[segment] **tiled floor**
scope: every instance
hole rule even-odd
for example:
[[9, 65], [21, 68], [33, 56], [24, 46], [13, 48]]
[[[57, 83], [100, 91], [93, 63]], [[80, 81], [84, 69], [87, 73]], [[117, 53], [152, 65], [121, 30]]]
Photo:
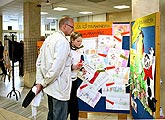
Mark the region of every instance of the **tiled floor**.
[[[29, 90], [28, 88], [24, 87], [23, 81], [23, 77], [19, 77], [19, 71], [17, 65], [14, 70], [15, 70], [14, 84], [13, 84], [12, 80], [12, 77], [10, 82], [9, 82], [7, 77], [4, 83], [4, 81], [0, 81], [0, 96], [8, 97], [6, 96], [9, 94], [8, 98], [13, 99], [16, 101], [17, 101], [16, 98], [16, 94], [18, 97], [18, 102], [22, 102], [22, 101]], [[86, 118], [79, 118], [79, 120], [103, 120], [118, 119], [118, 114], [106, 113], [88, 113], [88, 117]], [[47, 108], [47, 100], [45, 97], [42, 101], [40, 106], [44, 108]], [[132, 119], [131, 115], [127, 115], [127, 119]], [[12, 91], [13, 89], [13, 85], [16, 92]], [[45, 117], [45, 118], [39, 119], [40, 120], [45, 120], [46, 116]], [[19, 97], [19, 92], [22, 95], [20, 96]], [[11, 96], [10, 98], [10, 93], [12, 93]], [[47, 111], [45, 113], [45, 115], [48, 114], [46, 113]]]

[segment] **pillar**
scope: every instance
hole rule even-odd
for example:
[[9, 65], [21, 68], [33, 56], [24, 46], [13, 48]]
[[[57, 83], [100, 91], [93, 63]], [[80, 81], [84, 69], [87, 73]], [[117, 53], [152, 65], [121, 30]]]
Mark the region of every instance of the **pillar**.
[[23, 7], [24, 21], [24, 84], [26, 87], [30, 87], [34, 84], [35, 78], [35, 70], [36, 72], [35, 64], [37, 56], [37, 40], [39, 40], [41, 32], [40, 27], [41, 29], [41, 23], [40, 21], [41, 17], [40, 13], [41, 9], [42, 8], [38, 7], [36, 3], [29, 2], [25, 2]]
[[161, 25], [160, 30], [160, 45], [161, 43], [160, 48], [160, 54], [161, 52], [160, 56], [161, 60], [160, 58], [160, 68], [161, 74], [160, 72], [161, 77], [160, 77], [162, 81], [161, 87], [160, 90], [160, 106], [162, 107], [164, 115], [165, 113], [165, 97], [164, 99], [165, 93], [165, 61], [164, 63], [165, 57], [165, 39], [164, 41], [165, 37], [165, 33], [164, 35], [165, 31], [165, 0], [160, 0], [160, 4], [159, 2], [160, 8], [159, 6], [160, 12], [160, 27]]
[[132, 20], [134, 20], [134, 19], [142, 17], [156, 12], [159, 12], [159, 0], [132, 0]]

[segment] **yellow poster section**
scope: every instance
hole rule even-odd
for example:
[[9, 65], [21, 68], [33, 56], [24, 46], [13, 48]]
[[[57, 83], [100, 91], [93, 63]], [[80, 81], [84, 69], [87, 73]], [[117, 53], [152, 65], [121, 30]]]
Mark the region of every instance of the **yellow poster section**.
[[133, 31], [132, 40], [132, 44], [135, 42], [139, 35], [141, 31], [141, 28], [151, 26], [155, 26], [156, 22], [156, 14], [155, 13], [141, 18], [138, 18], [134, 23], [132, 27], [132, 33]]

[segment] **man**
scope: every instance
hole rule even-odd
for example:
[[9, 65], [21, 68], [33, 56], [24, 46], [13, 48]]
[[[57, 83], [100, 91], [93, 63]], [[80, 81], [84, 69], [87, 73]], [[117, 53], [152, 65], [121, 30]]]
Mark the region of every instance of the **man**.
[[36, 88], [37, 86], [36, 94], [37, 94], [43, 89], [46, 94], [47, 94], [48, 98], [48, 108], [49, 108], [47, 120], [67, 120], [67, 113], [68, 109], [67, 104], [68, 106], [68, 101], [70, 98], [70, 94], [72, 82], [70, 78], [71, 70], [71, 64], [70, 47], [69, 42], [66, 37], [66, 36], [70, 36], [74, 29], [74, 22], [72, 18], [68, 17], [64, 17], [60, 19], [59, 24], [59, 31], [56, 32], [45, 40], [40, 50], [40, 53], [37, 59], [36, 66], [37, 71], [36, 72]]

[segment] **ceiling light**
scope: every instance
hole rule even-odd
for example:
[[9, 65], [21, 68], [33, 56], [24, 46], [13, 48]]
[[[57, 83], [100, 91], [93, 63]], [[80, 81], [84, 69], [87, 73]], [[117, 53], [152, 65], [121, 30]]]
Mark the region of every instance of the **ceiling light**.
[[122, 5], [120, 6], [114, 6], [114, 8], [119, 9], [123, 9], [130, 8], [130, 6]]
[[58, 18], [47, 17], [49, 18], [45, 18], [48, 19], [56, 19]]
[[52, 10], [61, 11], [67, 10], [67, 8], [57, 7]]
[[78, 12], [81, 14], [91, 14], [93, 12]]
[[41, 12], [41, 15], [49, 14], [47, 12]]

